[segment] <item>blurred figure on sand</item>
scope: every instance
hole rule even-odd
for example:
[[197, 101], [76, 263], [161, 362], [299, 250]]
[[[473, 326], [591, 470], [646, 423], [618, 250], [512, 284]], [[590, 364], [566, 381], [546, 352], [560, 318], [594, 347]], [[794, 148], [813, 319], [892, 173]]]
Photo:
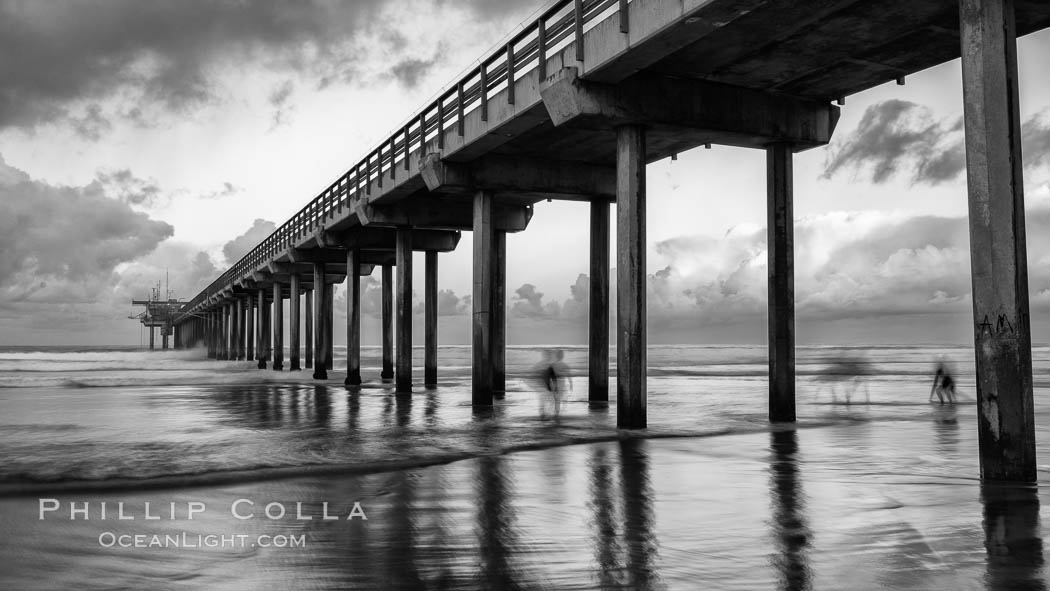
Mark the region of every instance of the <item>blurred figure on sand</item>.
[[935, 394], [942, 405], [947, 401], [950, 404], [954, 404], [956, 395], [954, 381], [943, 360], [938, 363], [930, 395], [927, 401], [932, 401]]
[[829, 360], [829, 365], [820, 373], [817, 380], [830, 384], [831, 397], [834, 404], [838, 402], [837, 384], [842, 384], [845, 403], [851, 405], [852, 399], [863, 383], [866, 403], [870, 403], [870, 394], [868, 386], [863, 377], [870, 373], [867, 361], [858, 355], [849, 357], [840, 357]]
[[564, 352], [558, 348], [557, 350], [544, 350], [541, 356], [541, 362], [534, 368], [534, 373], [537, 377], [540, 388], [540, 418], [547, 418], [549, 408], [553, 410], [553, 415], [556, 419], [560, 414], [562, 400], [566, 392], [572, 390], [572, 383], [568, 366], [564, 362]]

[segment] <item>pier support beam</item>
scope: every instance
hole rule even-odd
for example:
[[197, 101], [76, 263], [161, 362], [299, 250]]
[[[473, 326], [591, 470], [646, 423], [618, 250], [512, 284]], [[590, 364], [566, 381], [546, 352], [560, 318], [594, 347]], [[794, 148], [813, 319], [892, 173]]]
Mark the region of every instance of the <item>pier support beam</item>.
[[360, 262], [360, 251], [353, 249], [348, 249], [347, 255], [347, 376], [344, 382], [346, 386], [358, 386], [362, 383], [360, 369]]
[[205, 326], [204, 333], [205, 342], [207, 350], [207, 357], [211, 359], [215, 359], [216, 355], [214, 337], [214, 315], [213, 311], [206, 311], [204, 321]]
[[961, 42], [971, 258], [976, 364], [976, 378], [981, 475], [984, 480], [1036, 482], [1036, 465], [1033, 405], [1032, 363], [1018, 87], [1015, 25], [1012, 0], [960, 0]]
[[592, 402], [608, 402], [609, 358], [609, 254], [610, 204], [604, 200], [594, 199], [590, 205], [590, 268], [589, 291], [589, 387], [588, 400]]
[[396, 365], [396, 392], [400, 394], [408, 394], [412, 392], [412, 292], [413, 272], [412, 228], [408, 227], [398, 227], [396, 237], [397, 298], [396, 307], [397, 320]]
[[645, 232], [646, 226], [645, 131], [643, 126], [630, 124], [617, 127], [617, 325], [618, 340], [617, 359], [617, 426], [621, 428], [646, 428], [647, 361], [646, 340], [646, 269]]
[[155, 347], [155, 326], [148, 326], [149, 338], [149, 349], [154, 351]]
[[494, 232], [493, 249], [493, 273], [494, 271], [492, 298], [492, 388], [494, 395], [504, 396], [506, 387], [506, 362], [505, 357], [506, 343], [506, 238], [507, 233], [498, 229]]
[[324, 284], [325, 321], [324, 325], [325, 329], [324, 343], [326, 348], [325, 353], [325, 364], [326, 370], [331, 371], [334, 367], [334, 284]]
[[313, 312], [314, 290], [306, 289], [304, 297], [305, 303], [305, 307], [304, 311], [305, 319], [304, 335], [305, 347], [304, 355], [305, 359], [305, 366], [308, 370], [313, 367], [313, 355], [314, 341], [313, 330], [314, 316]]
[[229, 324], [229, 306], [227, 302], [222, 302], [219, 308], [219, 344], [218, 359], [223, 360], [228, 360], [229, 336], [228, 332]]
[[492, 347], [493, 313], [492, 309], [495, 277], [495, 228], [493, 222], [493, 194], [487, 191], [478, 191], [474, 199], [473, 252], [472, 337], [472, 404], [476, 406], [493, 404], [493, 389], [492, 385], [493, 355]]
[[382, 362], [381, 379], [386, 380], [394, 379], [393, 358], [393, 287], [392, 266], [383, 264], [381, 281], [382, 297], [381, 313], [382, 331]]
[[768, 299], [767, 304], [769, 383], [768, 415], [771, 422], [792, 422], [796, 421], [795, 402], [795, 371], [793, 241], [793, 196], [792, 147], [784, 142], [767, 146], [767, 217]]
[[255, 360], [255, 327], [256, 323], [255, 318], [255, 299], [248, 295], [245, 301], [246, 307], [246, 317], [245, 326], [246, 330], [245, 343], [246, 347], [245, 358], [248, 362]]
[[300, 338], [301, 318], [301, 281], [299, 273], [292, 273], [290, 278], [289, 321], [289, 343], [290, 371], [301, 371], [301, 366], [300, 354], [301, 346]]
[[283, 287], [281, 283], [274, 281], [273, 286], [273, 351], [273, 359], [272, 368], [275, 372], [283, 370], [283, 358], [284, 354], [283, 335], [284, 330], [283, 311], [284, 306]]
[[314, 344], [317, 355], [313, 375], [313, 379], [324, 380], [328, 379], [325, 355], [327, 351], [327, 345], [325, 341], [327, 334], [325, 327], [326, 319], [325, 293], [326, 289], [325, 280], [325, 264], [321, 262], [314, 262], [313, 266], [314, 280], [314, 309], [315, 315], [314, 329]]
[[438, 253], [434, 251], [425, 251], [424, 305], [424, 386], [429, 389], [437, 386], [437, 329], [438, 311], [437, 307], [438, 285]]
[[265, 311], [266, 307], [265, 290], [262, 286], [257, 289], [257, 303], [256, 307], [257, 311], [256, 319], [257, 321], [256, 334], [257, 340], [256, 347], [257, 369], [265, 369], [267, 359], [265, 342], [267, 331], [265, 320]]

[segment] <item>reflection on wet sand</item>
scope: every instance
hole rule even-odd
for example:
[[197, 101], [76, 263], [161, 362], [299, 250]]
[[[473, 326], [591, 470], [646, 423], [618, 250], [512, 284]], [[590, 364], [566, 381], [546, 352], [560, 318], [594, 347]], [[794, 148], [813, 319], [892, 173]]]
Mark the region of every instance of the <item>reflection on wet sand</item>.
[[946, 454], [954, 452], [957, 448], [960, 440], [958, 413], [958, 408], [953, 404], [951, 405], [941, 405], [934, 407], [933, 413], [934, 417], [935, 448], [939, 453]]
[[654, 510], [653, 506], [654, 494], [650, 481], [648, 448], [649, 442], [641, 439], [620, 440], [622, 500], [624, 507], [627, 554], [626, 571], [630, 589], [645, 589], [662, 588], [659, 575], [655, 569], [658, 545], [654, 525]]
[[987, 588], [994, 590], [1045, 590], [1043, 548], [1040, 529], [1040, 505], [1036, 486], [997, 484], [984, 483], [981, 487], [981, 496], [984, 507], [984, 517], [983, 522], [987, 555]]
[[516, 522], [513, 494], [513, 476], [505, 465], [505, 458], [501, 456], [489, 456], [478, 459], [478, 471], [475, 488], [479, 502], [475, 532], [478, 542], [480, 563], [478, 577], [482, 589], [519, 589], [522, 578], [514, 561], [524, 553], [518, 546], [518, 535], [515, 530]]
[[596, 579], [601, 588], [610, 588], [618, 583], [614, 573], [620, 561], [621, 551], [617, 536], [616, 498], [613, 486], [613, 467], [608, 460], [606, 447], [596, 445], [593, 449], [589, 462], [590, 480], [588, 505], [591, 510], [593, 518], [591, 524], [594, 556], [596, 563]]
[[773, 563], [779, 575], [779, 588], [785, 590], [802, 590], [811, 588], [811, 579], [807, 556], [808, 552], [810, 533], [805, 520], [805, 499], [800, 480], [797, 460], [798, 448], [797, 432], [793, 430], [778, 430], [770, 433], [770, 449], [772, 453], [770, 464], [770, 492], [772, 504], [772, 522], [777, 553], [773, 558]]

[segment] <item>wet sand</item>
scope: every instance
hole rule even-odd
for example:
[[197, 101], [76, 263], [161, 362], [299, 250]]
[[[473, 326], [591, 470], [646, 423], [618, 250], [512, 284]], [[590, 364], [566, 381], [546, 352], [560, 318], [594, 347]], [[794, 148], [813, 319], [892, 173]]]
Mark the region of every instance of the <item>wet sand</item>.
[[[1035, 488], [982, 486], [978, 478], [974, 406], [944, 407], [917, 405], [912, 420], [841, 420], [831, 425], [718, 436], [619, 440], [488, 455], [444, 464], [374, 474], [307, 476], [234, 485], [143, 491], [39, 495], [59, 499], [62, 508], [38, 520], [38, 496], [1, 499], [0, 587], [7, 589], [129, 588], [196, 589], [1046, 589], [1040, 510], [1048, 494]], [[249, 545], [261, 534], [304, 536], [305, 548], [125, 548], [100, 546], [103, 533], [155, 535], [244, 535]], [[326, 500], [330, 515], [347, 516], [358, 501], [368, 520], [322, 520]], [[89, 502], [89, 520], [69, 520], [70, 502]], [[288, 513], [281, 520], [264, 517], [265, 505], [279, 501]], [[119, 500], [136, 520], [112, 520], [112, 509]], [[255, 518], [234, 519], [230, 506], [239, 499], [253, 501], [238, 507]], [[185, 515], [188, 502], [203, 502], [207, 509], [190, 520]], [[143, 505], [147, 500], [162, 520], [143, 520]], [[98, 519], [99, 502], [106, 500], [111, 519]], [[313, 520], [295, 519], [297, 501]], [[176, 519], [167, 519], [171, 501], [176, 503]], [[495, 420], [488, 426], [497, 437], [501, 426]]]

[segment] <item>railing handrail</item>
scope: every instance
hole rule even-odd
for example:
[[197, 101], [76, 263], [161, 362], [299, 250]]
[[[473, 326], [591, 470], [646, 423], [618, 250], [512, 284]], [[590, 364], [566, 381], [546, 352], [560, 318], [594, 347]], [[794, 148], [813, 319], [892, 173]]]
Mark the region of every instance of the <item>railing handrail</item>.
[[359, 199], [362, 191], [369, 191], [372, 180], [382, 181], [383, 175], [391, 173], [400, 160], [408, 168], [408, 156], [414, 146], [425, 146], [428, 134], [434, 133], [443, 148], [444, 131], [462, 124], [467, 114], [488, 107], [488, 94], [507, 83], [509, 103], [514, 103], [513, 81], [538, 68], [541, 78], [546, 76], [546, 58], [571, 36], [576, 44], [576, 60], [584, 60], [582, 38], [587, 26], [615, 5], [620, 15], [620, 31], [627, 32], [627, 6], [632, 0], [555, 0], [546, 8], [541, 7], [539, 17], [506, 37], [488, 55], [466, 70], [456, 82], [438, 92], [436, 96], [327, 187], [190, 301], [183, 306], [179, 320], [195, 311], [201, 303], [226, 289], [234, 279], [258, 268], [262, 262], [271, 258], [282, 248], [289, 248], [297, 238], [317, 229], [322, 221], [334, 211], [351, 206], [351, 199]]

